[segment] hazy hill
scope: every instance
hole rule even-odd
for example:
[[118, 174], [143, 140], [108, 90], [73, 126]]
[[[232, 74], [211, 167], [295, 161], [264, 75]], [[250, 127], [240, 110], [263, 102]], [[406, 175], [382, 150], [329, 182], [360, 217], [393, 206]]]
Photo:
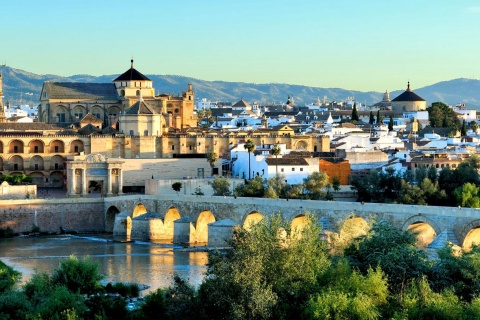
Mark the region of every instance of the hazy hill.
[[[188, 83], [192, 83], [195, 91], [197, 101], [203, 98], [214, 101], [224, 101], [235, 102], [243, 98], [247, 102], [259, 101], [264, 104], [286, 102], [288, 96], [293, 96], [297, 105], [315, 102], [319, 96], [321, 100], [325, 95], [329, 101], [333, 100], [340, 101], [350, 97], [369, 105], [381, 101], [384, 92], [364, 92], [335, 88], [324, 88], [275, 83], [265, 84], [257, 84], [237, 82], [213, 81], [206, 81], [183, 76], [169, 75], [155, 75], [147, 74], [154, 84], [157, 93], [172, 93], [177, 94], [186, 89]], [[85, 82], [110, 82], [119, 75], [92, 76], [88, 75], [75, 75], [68, 77], [63, 77], [55, 75], [39, 75], [6, 66], [0, 66], [3, 77], [4, 102], [9, 101], [15, 105], [21, 103], [34, 105], [39, 103], [40, 92], [44, 81]], [[441, 82], [422, 88], [413, 88], [414, 91], [429, 102], [442, 101], [449, 104], [455, 104], [462, 101], [471, 107], [480, 107], [480, 80], [462, 79], [455, 79], [448, 81]], [[390, 93], [392, 99], [403, 92], [406, 88], [401, 88]]]

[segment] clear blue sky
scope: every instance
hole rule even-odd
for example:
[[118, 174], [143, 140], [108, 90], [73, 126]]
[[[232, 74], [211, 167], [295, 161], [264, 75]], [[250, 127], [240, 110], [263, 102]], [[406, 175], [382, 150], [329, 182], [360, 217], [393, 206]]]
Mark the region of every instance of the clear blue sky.
[[185, 0], [178, 1], [68, 0], [25, 0], [20, 1], [5, 1], [1, 3], [0, 63], [39, 74], [55, 74], [67, 76], [77, 74], [105, 75], [123, 73], [130, 65], [130, 58], [134, 57], [136, 68], [144, 74], [173, 74], [193, 77], [205, 80], [218, 80], [260, 83], [285, 83], [324, 87], [338, 87], [355, 90], [389, 91], [405, 89], [408, 80], [414, 89], [441, 81], [462, 77], [480, 78], [480, 0], [409, 0], [399, 1], [379, 0], [357, 1], [349, 0], [321, 1], [245, 0], [241, 1]]

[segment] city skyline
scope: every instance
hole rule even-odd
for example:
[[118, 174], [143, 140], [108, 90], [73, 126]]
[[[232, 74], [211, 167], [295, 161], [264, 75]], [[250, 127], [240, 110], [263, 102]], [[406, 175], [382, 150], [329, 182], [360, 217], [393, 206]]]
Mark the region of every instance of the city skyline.
[[146, 74], [172, 74], [212, 81], [217, 80], [256, 83], [286, 83], [328, 88], [341, 88], [363, 91], [391, 91], [405, 88], [409, 80], [413, 89], [456, 78], [478, 78], [480, 71], [475, 55], [480, 49], [477, 32], [480, 28], [480, 5], [472, 0], [459, 2], [443, 1], [402, 1], [401, 5], [379, 1], [359, 2], [351, 0], [332, 3], [316, 1], [244, 1], [240, 3], [222, 3], [218, 1], [184, 1], [180, 3], [163, 1], [145, 1], [140, 5], [127, 1], [79, 1], [65, 2], [56, 0], [28, 1], [2, 3], [4, 28], [0, 64], [39, 74], [55, 74], [67, 77], [76, 74], [106, 75], [122, 73], [130, 64], [130, 58], [134, 59], [136, 68]]

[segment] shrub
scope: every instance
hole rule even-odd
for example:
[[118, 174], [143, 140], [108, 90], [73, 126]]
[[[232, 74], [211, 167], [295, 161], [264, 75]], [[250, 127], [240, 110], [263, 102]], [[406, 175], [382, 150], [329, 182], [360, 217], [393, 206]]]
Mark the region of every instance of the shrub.
[[20, 279], [21, 275], [19, 272], [8, 266], [1, 261], [0, 262], [0, 293], [2, 293], [12, 288], [19, 279]]
[[103, 278], [98, 272], [99, 266], [91, 260], [91, 258], [87, 257], [81, 260], [71, 255], [69, 258], [61, 262], [58, 268], [55, 272], [52, 277], [53, 284], [65, 285], [71, 292], [78, 292], [82, 294], [90, 294], [99, 291], [101, 286], [99, 281]]

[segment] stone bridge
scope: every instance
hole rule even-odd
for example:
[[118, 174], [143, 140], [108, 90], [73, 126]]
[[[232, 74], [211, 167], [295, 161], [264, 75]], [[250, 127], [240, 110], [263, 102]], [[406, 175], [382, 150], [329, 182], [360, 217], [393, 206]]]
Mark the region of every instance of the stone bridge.
[[411, 229], [417, 233], [418, 246], [439, 249], [449, 242], [468, 249], [474, 243], [480, 243], [480, 209], [388, 204], [328, 201], [296, 200], [254, 198], [214, 197], [172, 195], [157, 196], [131, 195], [131, 196], [104, 198], [105, 229], [119, 235], [130, 235], [134, 238], [174, 240], [174, 242], [207, 242], [215, 237], [211, 234], [213, 226], [226, 227], [231, 231], [233, 225], [241, 225], [247, 227], [252, 223], [256, 223], [264, 217], [274, 214], [279, 214], [293, 225], [305, 224], [306, 215], [311, 215], [320, 223], [324, 234], [333, 234], [340, 238], [347, 233], [354, 236], [365, 233], [373, 221], [383, 221], [404, 230]]

